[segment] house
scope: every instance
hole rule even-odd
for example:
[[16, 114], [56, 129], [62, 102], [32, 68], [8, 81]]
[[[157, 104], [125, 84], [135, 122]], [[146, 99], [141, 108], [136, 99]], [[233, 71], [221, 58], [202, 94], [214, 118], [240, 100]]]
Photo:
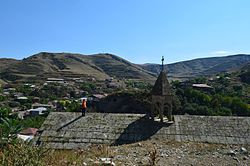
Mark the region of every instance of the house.
[[89, 95], [88, 100], [93, 101], [99, 101], [101, 99], [106, 97], [108, 95], [106, 94], [94, 94], [90, 96]]
[[64, 84], [65, 83], [64, 79], [58, 78], [47, 78], [46, 84], [47, 83], [57, 83]]
[[113, 81], [113, 77], [111, 77], [104, 80], [106, 81], [104, 82], [109, 83]]
[[37, 134], [38, 130], [37, 128], [29, 128], [25, 129], [18, 133], [20, 134], [17, 134], [17, 137], [25, 141], [29, 141], [34, 138], [35, 135]]
[[17, 101], [21, 103], [22, 104], [28, 102], [29, 98], [28, 100], [28, 97], [22, 96], [18, 97], [17, 96], [16, 101]]
[[17, 90], [14, 88], [5, 88], [4, 87], [3, 92], [15, 92]]
[[32, 116], [36, 116], [45, 114], [47, 112], [47, 108], [41, 107], [37, 107], [39, 108], [31, 109], [27, 110], [28, 113], [29, 111], [29, 115]]
[[108, 94], [94, 94], [90, 96], [89, 95], [87, 103], [88, 107], [96, 108], [96, 107], [101, 99], [105, 98], [107, 95]]
[[17, 115], [19, 119], [23, 119], [30, 114], [28, 113], [30, 112], [24, 111], [18, 111]]
[[23, 85], [29, 87], [31, 88], [35, 88], [37, 86], [35, 85], [26, 83], [26, 84]]
[[33, 97], [32, 100], [33, 103], [37, 103], [40, 102], [40, 98], [38, 97]]
[[43, 107], [48, 109], [52, 109], [53, 107], [53, 105], [51, 104], [45, 104], [36, 103], [32, 104], [32, 109], [39, 108], [39, 107]]
[[97, 80], [93, 77], [91, 77], [87, 79], [88, 81], [95, 82]]
[[110, 88], [119, 88], [121, 86], [119, 84], [114, 82], [111, 82], [107, 84], [107, 87]]
[[213, 87], [206, 84], [192, 84], [192, 87], [196, 89], [203, 90], [209, 90], [213, 89]]
[[25, 96], [24, 95], [24, 94], [20, 92], [16, 92], [12, 94], [14, 95], [13, 96], [17, 99], [19, 97]]

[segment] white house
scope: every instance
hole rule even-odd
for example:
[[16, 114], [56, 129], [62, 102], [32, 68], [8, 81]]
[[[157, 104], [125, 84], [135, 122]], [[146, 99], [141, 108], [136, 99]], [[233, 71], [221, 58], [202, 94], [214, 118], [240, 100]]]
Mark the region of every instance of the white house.
[[43, 115], [46, 111], [47, 113], [47, 108], [43, 107], [37, 107], [39, 108], [31, 109], [30, 109], [26, 111], [30, 113], [28, 114], [32, 116]]

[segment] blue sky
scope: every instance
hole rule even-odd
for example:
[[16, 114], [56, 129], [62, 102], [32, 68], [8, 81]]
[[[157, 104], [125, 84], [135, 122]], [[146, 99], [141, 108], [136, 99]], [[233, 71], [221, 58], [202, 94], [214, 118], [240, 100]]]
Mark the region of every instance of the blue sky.
[[0, 0], [0, 58], [7, 57], [21, 59], [42, 51], [55, 52], [67, 52], [87, 54], [102, 53], [111, 53], [122, 57], [134, 63], [160, 63], [161, 56], [165, 56], [166, 63], [169, 63], [203, 57], [221, 56], [239, 53], [250, 53], [250, 0], [15, 0]]

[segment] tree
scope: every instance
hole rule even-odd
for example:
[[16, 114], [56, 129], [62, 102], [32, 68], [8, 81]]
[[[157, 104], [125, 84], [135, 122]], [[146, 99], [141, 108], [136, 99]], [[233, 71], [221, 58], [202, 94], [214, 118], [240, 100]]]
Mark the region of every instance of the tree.
[[84, 82], [86, 83], [82, 83], [81, 88], [81, 89], [86, 91], [90, 93], [91, 93], [96, 89], [96, 85], [95, 84]]
[[16, 137], [17, 139], [17, 133], [22, 129], [20, 125], [17, 125], [17, 121], [14, 119], [2, 118], [0, 119], [2, 123], [0, 123], [0, 148], [2, 148], [9, 144], [15, 144], [16, 140], [17, 141]]
[[[11, 112], [10, 108], [6, 107], [0, 107], [0, 119], [3, 118], [3, 119], [8, 117]], [[1, 121], [0, 120], [0, 122], [1, 122]]]
[[188, 104], [184, 105], [184, 109], [183, 110], [184, 112], [182, 113], [187, 113], [191, 115], [196, 115], [197, 114], [196, 109], [197, 105], [195, 104], [186, 103]]
[[250, 111], [247, 104], [243, 102], [240, 98], [236, 97], [234, 97], [232, 101], [231, 109], [233, 110], [233, 114], [239, 115], [242, 116], [248, 116], [250, 115]]
[[231, 116], [232, 114], [232, 110], [228, 108], [223, 107], [221, 108], [216, 111], [216, 115], [223, 116]]
[[199, 84], [203, 84], [207, 83], [207, 79], [204, 77], [200, 77], [196, 78], [191, 82]]
[[66, 111], [69, 112], [75, 112], [80, 111], [81, 107], [82, 106], [78, 103], [79, 102], [73, 101], [66, 106], [67, 107]]
[[5, 100], [7, 98], [4, 96], [0, 95], [0, 102]]
[[243, 72], [240, 76], [240, 77], [242, 81], [243, 82], [249, 84], [250, 84], [250, 71], [246, 71], [248, 72]]

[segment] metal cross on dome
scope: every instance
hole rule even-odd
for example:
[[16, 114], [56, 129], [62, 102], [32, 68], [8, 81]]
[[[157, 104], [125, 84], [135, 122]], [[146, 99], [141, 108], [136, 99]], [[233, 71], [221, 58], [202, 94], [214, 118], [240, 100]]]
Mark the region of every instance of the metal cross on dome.
[[163, 55], [161, 60], [162, 62], [162, 72], [164, 69], [164, 56]]

